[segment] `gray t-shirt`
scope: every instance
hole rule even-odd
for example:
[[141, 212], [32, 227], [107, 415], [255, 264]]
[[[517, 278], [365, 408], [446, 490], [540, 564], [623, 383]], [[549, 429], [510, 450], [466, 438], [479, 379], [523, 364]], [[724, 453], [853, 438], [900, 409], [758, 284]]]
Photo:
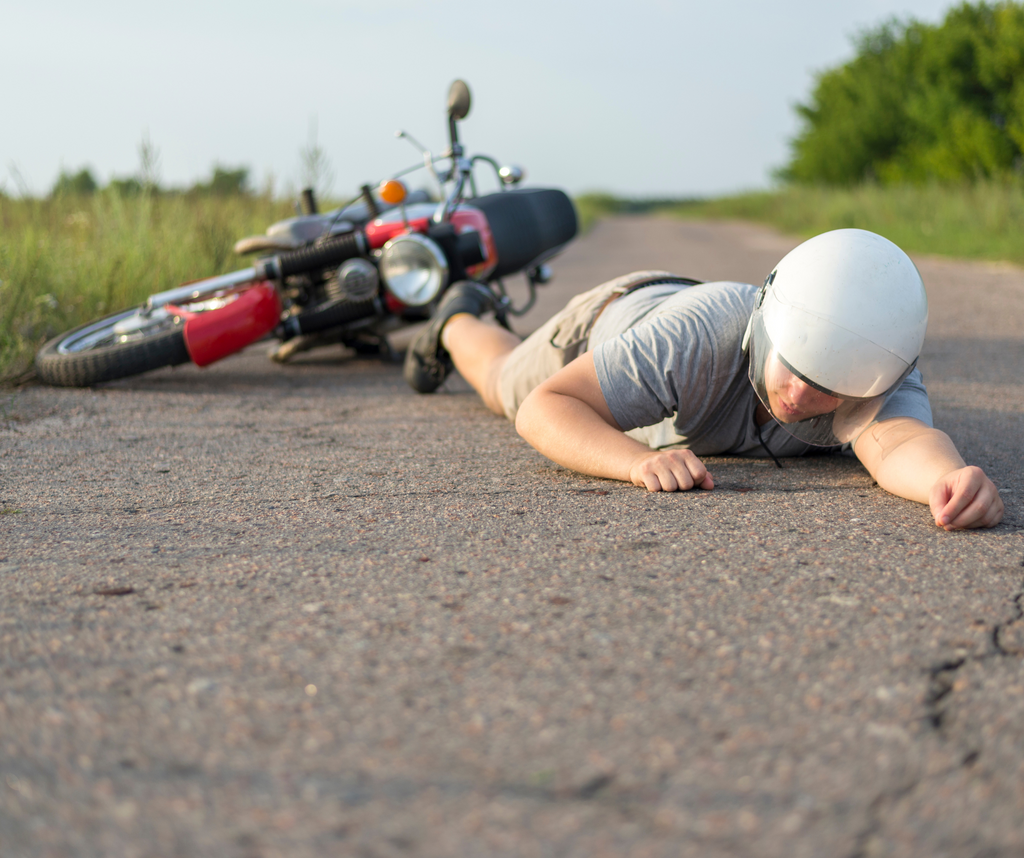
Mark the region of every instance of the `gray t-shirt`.
[[[647, 286], [614, 301], [599, 317], [590, 334], [588, 346], [592, 349], [600, 387], [615, 420], [630, 436], [655, 449], [680, 444], [700, 455], [768, 456], [759, 440], [754, 415], [758, 400], [747, 375], [748, 361], [740, 347], [758, 287], [736, 282], [715, 282], [695, 286], [663, 285]], [[907, 415], [932, 426], [931, 408], [920, 373], [916, 368], [887, 400], [877, 420]], [[794, 456], [821, 449], [793, 438], [774, 419], [760, 428], [765, 444], [776, 456]]]

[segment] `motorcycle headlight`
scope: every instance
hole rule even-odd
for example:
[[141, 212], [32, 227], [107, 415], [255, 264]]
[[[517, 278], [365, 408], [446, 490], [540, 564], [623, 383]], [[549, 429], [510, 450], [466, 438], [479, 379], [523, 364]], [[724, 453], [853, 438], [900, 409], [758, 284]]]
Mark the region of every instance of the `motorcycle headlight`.
[[419, 307], [429, 304], [446, 285], [449, 273], [446, 258], [436, 243], [425, 237], [412, 232], [392, 238], [383, 246], [379, 263], [380, 274], [388, 290], [402, 303], [411, 307]]

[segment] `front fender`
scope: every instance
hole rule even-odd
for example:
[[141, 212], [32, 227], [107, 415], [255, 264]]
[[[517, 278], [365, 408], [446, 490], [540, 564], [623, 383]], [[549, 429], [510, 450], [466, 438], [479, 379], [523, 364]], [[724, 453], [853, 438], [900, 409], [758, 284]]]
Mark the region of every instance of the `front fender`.
[[187, 350], [193, 362], [199, 366], [206, 366], [222, 358], [239, 351], [272, 331], [280, 323], [281, 303], [277, 291], [269, 281], [261, 281], [240, 293], [236, 299], [218, 309], [192, 314], [181, 312], [186, 319], [183, 333]]

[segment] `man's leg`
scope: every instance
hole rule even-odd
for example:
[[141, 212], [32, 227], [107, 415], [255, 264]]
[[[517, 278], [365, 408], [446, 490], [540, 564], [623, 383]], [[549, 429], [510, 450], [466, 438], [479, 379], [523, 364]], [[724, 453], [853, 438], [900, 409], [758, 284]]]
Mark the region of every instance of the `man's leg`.
[[443, 296], [426, 328], [414, 339], [407, 350], [403, 371], [404, 377], [413, 389], [421, 393], [432, 393], [442, 384], [454, 365], [442, 341], [442, 330], [452, 318], [458, 315], [466, 315], [475, 318], [495, 309], [495, 296], [486, 286], [469, 281], [463, 281], [453, 285]]
[[508, 356], [521, 342], [519, 337], [494, 323], [484, 321], [468, 313], [460, 313], [451, 317], [441, 330], [441, 343], [450, 356], [456, 369], [481, 397], [488, 408], [496, 414], [504, 416], [505, 412], [501, 398], [499, 386], [499, 376]]

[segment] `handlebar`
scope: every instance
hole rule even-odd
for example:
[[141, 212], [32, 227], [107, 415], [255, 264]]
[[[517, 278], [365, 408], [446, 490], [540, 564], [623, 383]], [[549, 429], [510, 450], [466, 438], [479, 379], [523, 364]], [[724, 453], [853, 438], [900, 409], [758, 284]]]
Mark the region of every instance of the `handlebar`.
[[365, 236], [360, 230], [355, 232], [332, 237], [319, 244], [257, 260], [254, 266], [258, 279], [276, 280], [311, 269], [332, 267], [354, 257], [365, 255], [367, 251], [367, 244]]

